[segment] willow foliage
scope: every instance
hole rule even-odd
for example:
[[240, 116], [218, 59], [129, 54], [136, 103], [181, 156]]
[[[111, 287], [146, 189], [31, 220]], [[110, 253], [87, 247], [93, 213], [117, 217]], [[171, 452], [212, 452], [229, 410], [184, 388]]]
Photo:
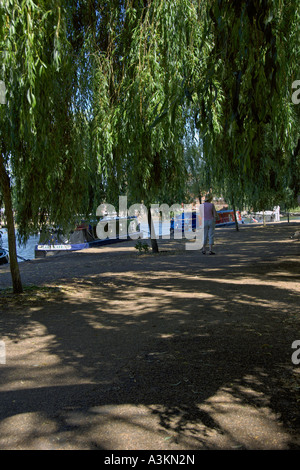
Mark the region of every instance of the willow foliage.
[[291, 95], [291, 86], [297, 72], [299, 53], [299, 6], [296, 2], [273, 0], [257, 0], [234, 2], [223, 0], [215, 0], [210, 2], [202, 2], [201, 21], [202, 39], [195, 50], [196, 62], [202, 50], [202, 61], [198, 62], [199, 75], [194, 76], [194, 98], [195, 120], [202, 139], [205, 163], [214, 175], [213, 186], [223, 192], [229, 199], [235, 198], [240, 202], [262, 207], [280, 200], [291, 201], [297, 194], [297, 189], [290, 171], [291, 167], [297, 169], [299, 177], [299, 155], [294, 154], [299, 140], [299, 114], [292, 102]]
[[132, 202], [178, 202], [183, 199], [187, 173], [184, 160], [184, 138], [191, 114], [201, 139], [201, 154], [205, 167], [205, 184], [241, 201], [258, 204], [268, 195], [272, 200], [280, 194], [284, 198], [296, 196], [299, 167], [299, 113], [291, 99], [291, 86], [296, 77], [299, 54], [299, 6], [294, 2], [282, 0], [245, 0], [238, 2], [226, 0], [168, 0], [125, 0], [73, 2], [48, 0], [3, 0], [0, 4], [0, 29], [1, 79], [5, 81], [7, 90], [7, 106], [0, 106], [1, 148], [7, 171], [13, 179], [18, 222], [21, 234], [25, 235], [49, 219], [64, 226], [73, 214], [93, 211], [104, 199], [115, 205], [120, 194], [127, 194]]
[[88, 147], [87, 134], [88, 125], [86, 116], [80, 107], [76, 95], [79, 88], [76, 63], [72, 49], [67, 39], [67, 29], [65, 9], [62, 2], [47, 0], [39, 2], [25, 0], [21, 1], [3, 1], [0, 5], [0, 34], [1, 78], [5, 82], [7, 91], [7, 105], [1, 107], [1, 150], [14, 190], [14, 198], [19, 235], [26, 239], [30, 232], [39, 228], [44, 223], [53, 221], [64, 226], [74, 214], [88, 204], [87, 186], [83, 170], [86, 165], [85, 159]]
[[107, 198], [111, 201], [120, 194], [126, 193], [132, 201], [149, 203], [157, 200], [175, 198], [183, 187], [184, 168], [182, 138], [185, 122], [182, 96], [178, 96], [178, 89], [184, 90], [183, 85], [186, 79], [183, 58], [187, 53], [187, 49], [182, 46], [191, 35], [189, 18], [195, 13], [191, 2], [180, 0], [172, 2], [165, 2], [161, 0], [153, 0], [149, 2], [135, 1], [102, 3], [97, 10], [96, 21], [85, 15], [89, 22], [85, 42], [92, 46], [92, 78], [93, 140], [101, 160], [101, 167]]

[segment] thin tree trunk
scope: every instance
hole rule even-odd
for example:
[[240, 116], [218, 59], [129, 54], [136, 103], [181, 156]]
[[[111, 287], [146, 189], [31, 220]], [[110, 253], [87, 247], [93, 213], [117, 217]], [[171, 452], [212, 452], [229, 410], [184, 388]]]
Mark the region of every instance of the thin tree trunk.
[[157, 241], [155, 237], [155, 231], [152, 216], [151, 212], [151, 208], [149, 206], [148, 213], [148, 222], [150, 233], [150, 237], [152, 250], [154, 253], [158, 253], [159, 251]]
[[13, 214], [11, 191], [10, 180], [5, 168], [4, 159], [0, 153], [0, 183], [4, 201], [6, 221], [7, 223], [8, 236], [9, 256], [10, 268], [14, 293], [22, 293], [23, 289], [21, 279], [17, 258], [16, 243], [15, 230]]
[[236, 231], [239, 231], [239, 227], [236, 215], [236, 211], [234, 203], [232, 203], [233, 210], [234, 214], [234, 219], [235, 223]]

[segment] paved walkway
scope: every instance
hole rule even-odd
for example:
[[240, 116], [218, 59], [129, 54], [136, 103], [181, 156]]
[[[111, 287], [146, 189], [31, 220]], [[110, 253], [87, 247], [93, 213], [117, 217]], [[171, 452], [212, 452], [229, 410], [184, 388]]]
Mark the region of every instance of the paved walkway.
[[[10, 295], [0, 295], [0, 338], [6, 347], [6, 364], [0, 365], [0, 449], [89, 449], [134, 450], [277, 449], [300, 449], [300, 423], [299, 414], [300, 366], [292, 362], [292, 343], [300, 338], [299, 283], [299, 243], [290, 238], [300, 224], [275, 224], [265, 227], [242, 227], [238, 233], [233, 228], [217, 230], [216, 256], [204, 256], [197, 250], [185, 250], [185, 241], [160, 241], [161, 252], [157, 255], [138, 255], [133, 242], [19, 264], [24, 285], [32, 284], [46, 288], [29, 290], [17, 300]], [[0, 285], [2, 289], [10, 287], [10, 273], [6, 266], [0, 269]]]

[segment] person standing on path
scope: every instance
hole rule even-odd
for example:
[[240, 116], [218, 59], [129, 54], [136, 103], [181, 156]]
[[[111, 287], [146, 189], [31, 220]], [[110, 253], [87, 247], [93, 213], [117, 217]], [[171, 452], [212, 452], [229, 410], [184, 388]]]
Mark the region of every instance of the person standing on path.
[[275, 217], [275, 221], [278, 222], [280, 221], [280, 206], [275, 206], [273, 210]]
[[212, 247], [214, 243], [215, 221], [217, 217], [217, 213], [214, 205], [212, 202], [213, 197], [210, 193], [205, 196], [205, 201], [203, 205], [204, 225], [204, 237], [202, 250], [202, 254], [206, 254], [206, 249], [207, 239], [209, 242], [209, 255], [213, 255], [216, 253], [212, 251]]

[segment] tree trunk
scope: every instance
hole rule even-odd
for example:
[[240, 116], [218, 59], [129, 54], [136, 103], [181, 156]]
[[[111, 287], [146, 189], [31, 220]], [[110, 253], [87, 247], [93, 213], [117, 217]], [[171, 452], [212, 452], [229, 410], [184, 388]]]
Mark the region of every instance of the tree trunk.
[[154, 253], [158, 253], [159, 251], [157, 241], [155, 237], [155, 231], [152, 216], [151, 212], [151, 208], [149, 206], [148, 213], [148, 222], [150, 233], [150, 237], [152, 250]]
[[0, 153], [0, 183], [4, 201], [6, 221], [7, 223], [8, 236], [9, 256], [10, 268], [14, 293], [22, 293], [23, 289], [21, 279], [17, 258], [16, 243], [15, 231], [13, 213], [11, 191], [10, 180], [5, 168], [4, 159]]
[[236, 211], [234, 203], [232, 204], [234, 215], [234, 219], [235, 223], [236, 231], [239, 231], [239, 228], [237, 219], [236, 215]]

